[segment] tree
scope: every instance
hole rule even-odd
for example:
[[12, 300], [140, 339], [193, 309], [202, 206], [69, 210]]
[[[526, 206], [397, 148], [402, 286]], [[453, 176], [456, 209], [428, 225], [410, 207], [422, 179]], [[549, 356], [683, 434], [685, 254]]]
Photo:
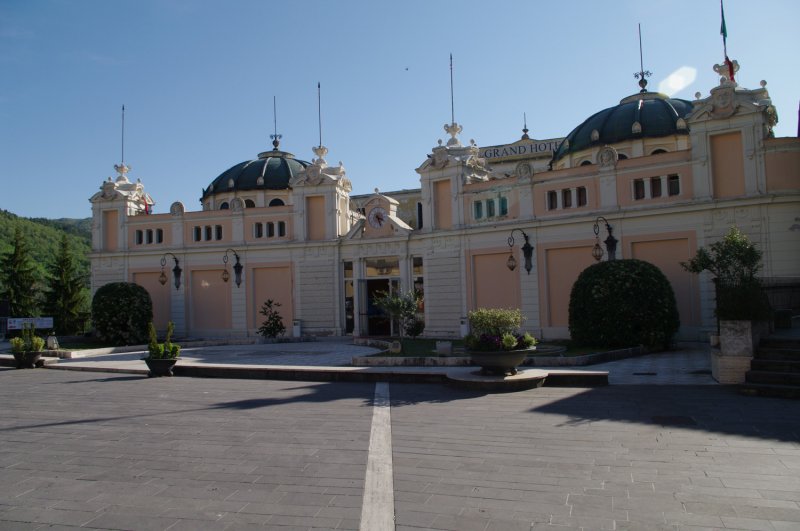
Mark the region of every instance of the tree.
[[260, 314], [265, 316], [265, 319], [259, 329], [259, 333], [266, 338], [276, 338], [285, 332], [285, 326], [283, 323], [282, 318], [277, 308], [281, 306], [279, 302], [268, 299], [261, 307]]
[[388, 314], [389, 318], [393, 321], [399, 323], [399, 330], [401, 339], [406, 334], [415, 337], [421, 333], [423, 325], [417, 319], [417, 312], [423, 299], [421, 294], [415, 290], [411, 290], [404, 294], [391, 294], [385, 291], [377, 292], [377, 296], [374, 301], [375, 305]]
[[48, 290], [45, 294], [44, 309], [47, 315], [53, 317], [55, 331], [59, 334], [72, 334], [82, 332], [88, 315], [88, 301], [84, 280], [79, 272], [69, 245], [68, 235], [63, 234], [55, 261], [50, 265], [48, 273]]
[[11, 252], [0, 260], [0, 279], [2, 286], [0, 297], [7, 299], [9, 304], [10, 316], [15, 317], [29, 317], [37, 315], [40, 290], [38, 284], [35, 265], [31, 258], [30, 251], [19, 227], [14, 232], [13, 246]]
[[728, 320], [768, 320], [772, 314], [768, 299], [762, 288], [760, 279], [756, 276], [761, 268], [762, 252], [736, 227], [732, 227], [722, 240], [712, 243], [709, 250], [701, 247], [693, 258], [687, 262], [681, 262], [681, 266], [687, 271], [698, 274], [706, 270], [713, 274], [716, 294], [716, 314], [719, 319]]

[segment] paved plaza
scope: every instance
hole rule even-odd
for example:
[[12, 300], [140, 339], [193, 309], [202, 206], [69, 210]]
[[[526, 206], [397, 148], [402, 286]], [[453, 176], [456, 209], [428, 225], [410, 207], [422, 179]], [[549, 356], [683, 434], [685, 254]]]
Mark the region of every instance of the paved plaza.
[[613, 385], [596, 388], [542, 388], [513, 393], [491, 394], [454, 389], [442, 385], [174, 378], [148, 379], [140, 375], [74, 371], [0, 369], [0, 529], [155, 529], [159, 530], [274, 529], [382, 529], [389, 521], [395, 529], [513, 530], [520, 529], [739, 529], [800, 530], [800, 401], [741, 396], [730, 387], [711, 385]]

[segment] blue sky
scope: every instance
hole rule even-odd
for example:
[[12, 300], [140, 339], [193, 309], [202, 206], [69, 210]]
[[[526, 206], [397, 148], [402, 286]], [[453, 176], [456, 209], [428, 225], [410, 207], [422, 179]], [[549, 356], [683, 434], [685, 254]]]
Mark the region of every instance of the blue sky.
[[[201, 190], [226, 169], [270, 148], [275, 95], [281, 148], [309, 161], [318, 139], [316, 86], [322, 84], [322, 133], [331, 165], [343, 160], [355, 194], [419, 187], [416, 169], [444, 133], [442, 125], [450, 120], [449, 53], [454, 56], [455, 120], [463, 125], [462, 139], [484, 146], [513, 142], [520, 137], [524, 112], [533, 138], [563, 137], [590, 115], [639, 90], [632, 73], [639, 71], [638, 23], [642, 24], [645, 69], [653, 72], [648, 88], [654, 90], [673, 72], [695, 73], [695, 80], [673, 96], [689, 99], [699, 90], [705, 97], [718, 80], [711, 67], [723, 59], [718, 0], [537, 2], [531, 1], [381, 1], [0, 0], [0, 208], [28, 217], [89, 217], [89, 199], [120, 160], [120, 107], [126, 105], [125, 160], [156, 201], [155, 212], [165, 212], [176, 199], [197, 211]], [[796, 136], [800, 79], [795, 55], [800, 46], [800, 1], [725, 2], [729, 56], [740, 61], [739, 84], [756, 89], [763, 78], [780, 115], [776, 136]]]

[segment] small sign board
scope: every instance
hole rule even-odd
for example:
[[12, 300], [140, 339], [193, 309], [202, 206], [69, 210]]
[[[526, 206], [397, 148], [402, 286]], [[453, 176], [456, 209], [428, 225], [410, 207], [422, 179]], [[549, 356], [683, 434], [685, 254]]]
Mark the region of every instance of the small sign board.
[[7, 330], [22, 330], [27, 325], [32, 325], [37, 329], [53, 329], [53, 317], [18, 318], [13, 318], [9, 317], [7, 320]]

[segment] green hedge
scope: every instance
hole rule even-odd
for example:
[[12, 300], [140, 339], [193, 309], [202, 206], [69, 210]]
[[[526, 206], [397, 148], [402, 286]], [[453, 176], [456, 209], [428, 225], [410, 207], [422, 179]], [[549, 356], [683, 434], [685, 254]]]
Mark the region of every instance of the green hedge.
[[97, 336], [103, 341], [118, 345], [146, 344], [148, 339], [148, 325], [153, 318], [152, 302], [149, 293], [142, 287], [133, 283], [119, 282], [104, 285], [95, 293], [92, 303], [92, 318]]
[[627, 347], [641, 344], [653, 348], [668, 348], [679, 327], [679, 317], [673, 290], [668, 280], [656, 266], [640, 260], [627, 259], [601, 262], [589, 267], [582, 272], [573, 286], [570, 297], [569, 314], [569, 328], [572, 339], [580, 344], [586, 345], [612, 347]]

